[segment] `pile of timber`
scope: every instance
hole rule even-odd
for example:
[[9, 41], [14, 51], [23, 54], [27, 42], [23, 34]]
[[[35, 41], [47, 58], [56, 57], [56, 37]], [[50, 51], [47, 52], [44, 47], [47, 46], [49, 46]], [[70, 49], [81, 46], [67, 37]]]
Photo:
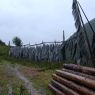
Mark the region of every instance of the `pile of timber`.
[[49, 83], [49, 88], [53, 91], [55, 95], [95, 95], [95, 68], [85, 67], [77, 65], [71, 64], [64, 64], [62, 69], [60, 70], [56, 70], [56, 74], [53, 74], [53, 78], [50, 84]]

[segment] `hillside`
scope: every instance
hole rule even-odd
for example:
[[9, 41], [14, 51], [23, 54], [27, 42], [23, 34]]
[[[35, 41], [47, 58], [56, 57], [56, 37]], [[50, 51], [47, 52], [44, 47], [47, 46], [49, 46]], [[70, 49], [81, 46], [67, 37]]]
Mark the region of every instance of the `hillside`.
[[[89, 39], [90, 43], [92, 43], [93, 35], [93, 33], [88, 23], [85, 24], [86, 29]], [[95, 32], [95, 19], [92, 19], [90, 22]]]

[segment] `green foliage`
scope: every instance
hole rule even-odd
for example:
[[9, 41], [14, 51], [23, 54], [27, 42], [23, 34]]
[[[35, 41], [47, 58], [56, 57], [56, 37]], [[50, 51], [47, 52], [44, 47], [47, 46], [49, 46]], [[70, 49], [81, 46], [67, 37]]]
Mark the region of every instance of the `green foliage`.
[[6, 45], [5, 42], [4, 43], [1, 39], [0, 41], [0, 45], [6, 46], [4, 45]]
[[[15, 83], [12, 84], [13, 91], [15, 94], [16, 95], [20, 95], [21, 90], [20, 88], [22, 84], [23, 83], [19, 81], [15, 78], [11, 76], [9, 77], [10, 76], [5, 74], [7, 73], [3, 73], [4, 69], [5, 66], [6, 68], [6, 64], [11, 64], [20, 66], [20, 70], [22, 69], [22, 67], [29, 68], [30, 68], [29, 70], [33, 68], [37, 69], [39, 72], [39, 74], [34, 77], [31, 76], [27, 78], [33, 83], [33, 88], [34, 86], [36, 90], [39, 91], [43, 91], [43, 93], [46, 93], [42, 95], [53, 95], [51, 91], [49, 90], [48, 85], [50, 82], [52, 78], [52, 74], [54, 73], [56, 69], [58, 69], [62, 68], [63, 64], [63, 62], [61, 63], [54, 63], [56, 62], [51, 63], [46, 61], [40, 62], [30, 61], [32, 60], [27, 59], [23, 58], [25, 59], [21, 59], [19, 58], [17, 59], [9, 56], [8, 54], [10, 47], [6, 46], [1, 46], [0, 49], [0, 55], [1, 65], [4, 65], [4, 67], [0, 66], [0, 75], [1, 77], [0, 82], [0, 86], [3, 86], [2, 91], [0, 94], [1, 95], [7, 95], [6, 92], [7, 91], [9, 90], [7, 90], [3, 89], [7, 87], [6, 86], [9, 82], [7, 81], [11, 81]], [[24, 92], [24, 95], [28, 95], [26, 89]]]
[[22, 40], [18, 37], [14, 37], [12, 41], [13, 41], [13, 43], [17, 46], [22, 46]]
[[[10, 64], [6, 62], [8, 61], [0, 63], [0, 95], [10, 95], [8, 94], [10, 87], [11, 87], [13, 94], [14, 95], [29, 95], [26, 89], [23, 90], [23, 93], [21, 87], [23, 87], [24, 89], [23, 83], [24, 82], [20, 80], [15, 76], [11, 74], [13, 73], [7, 72], [6, 67], [7, 64]], [[22, 91], [23, 94], [21, 94]]]
[[7, 46], [0, 46], [0, 61], [7, 59], [9, 57], [8, 53], [9, 55], [9, 47]]
[[36, 91], [40, 91], [40, 90], [45, 92], [43, 92], [44, 94], [42, 95], [55, 95], [49, 90], [48, 86], [50, 83], [52, 79], [52, 74], [56, 71], [54, 70], [47, 70], [45, 71], [40, 72], [40, 75], [39, 76], [35, 76], [35, 78], [31, 77], [31, 82], [32, 80], [33, 86], [34, 88], [38, 90]]
[[55, 69], [62, 68], [63, 62], [60, 63], [52, 62], [53, 63], [45, 61], [39, 62], [32, 61], [28, 59], [23, 58], [25, 59], [23, 59], [11, 57], [7, 54], [9, 54], [9, 50], [11, 48], [7, 46], [0, 46], [0, 61], [4, 60], [8, 61], [13, 64], [20, 64], [26, 66], [30, 66], [28, 67], [32, 66], [31, 67], [39, 68], [47, 70], [49, 69], [53, 69], [54, 70]]

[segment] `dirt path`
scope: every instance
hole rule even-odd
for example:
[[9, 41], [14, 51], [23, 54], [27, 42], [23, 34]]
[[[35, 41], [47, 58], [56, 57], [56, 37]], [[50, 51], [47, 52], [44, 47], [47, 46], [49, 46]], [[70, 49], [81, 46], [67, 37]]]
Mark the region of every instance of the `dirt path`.
[[24, 86], [27, 90], [29, 94], [30, 95], [42, 95], [40, 93], [35, 90], [29, 80], [19, 71], [19, 67], [18, 66], [10, 65], [8, 63], [7, 68], [8, 72], [10, 72], [14, 75], [19, 79], [23, 81], [24, 82]]

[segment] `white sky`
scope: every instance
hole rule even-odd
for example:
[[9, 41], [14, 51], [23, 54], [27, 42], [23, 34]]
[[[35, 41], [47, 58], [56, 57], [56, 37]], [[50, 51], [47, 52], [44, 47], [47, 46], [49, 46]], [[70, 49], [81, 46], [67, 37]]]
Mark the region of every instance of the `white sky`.
[[[66, 39], [72, 35], [75, 32], [74, 21], [72, 14], [72, 1], [74, 0], [0, 0], [0, 39], [1, 39], [7, 43], [10, 41], [12, 42], [12, 38], [15, 36], [19, 36], [22, 40], [24, 44], [28, 44], [30, 41], [30, 45], [31, 44], [42, 42], [42, 40], [46, 42], [47, 41], [61, 41], [62, 39], [62, 32], [64, 29], [65, 33]], [[94, 13], [95, 7], [95, 0], [78, 0], [82, 6], [89, 19], [90, 20], [94, 18], [95, 18], [95, 11]], [[85, 22], [85, 19], [84, 20]]]

